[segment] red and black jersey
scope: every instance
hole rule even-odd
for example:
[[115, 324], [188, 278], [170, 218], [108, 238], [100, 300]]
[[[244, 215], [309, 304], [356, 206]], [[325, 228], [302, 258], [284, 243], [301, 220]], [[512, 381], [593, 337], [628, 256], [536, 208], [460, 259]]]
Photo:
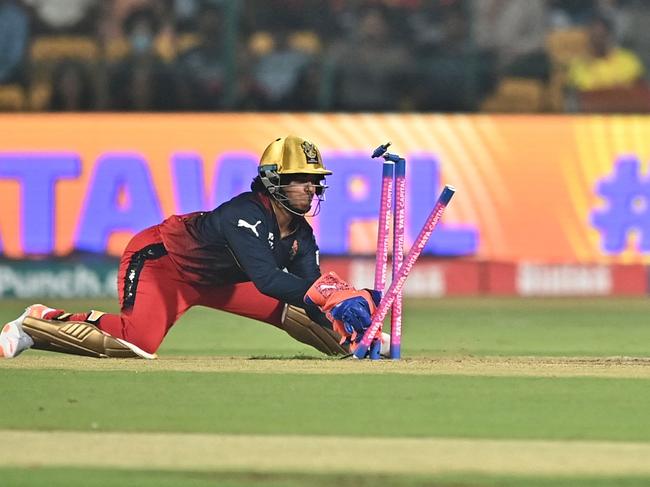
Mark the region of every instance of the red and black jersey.
[[184, 274], [199, 284], [210, 285], [221, 285], [252, 281], [260, 292], [284, 302], [305, 308], [303, 297], [313, 282], [320, 277], [318, 250], [311, 227], [303, 217], [295, 217], [292, 223], [293, 232], [281, 240], [279, 227], [268, 196], [261, 193], [245, 192], [211, 211], [171, 216], [159, 226], [164, 245], [171, 259]]

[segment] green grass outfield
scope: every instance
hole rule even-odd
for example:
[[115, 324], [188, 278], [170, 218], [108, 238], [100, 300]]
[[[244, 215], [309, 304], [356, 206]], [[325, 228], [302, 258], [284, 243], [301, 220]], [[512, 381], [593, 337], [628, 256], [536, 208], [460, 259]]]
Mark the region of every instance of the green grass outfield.
[[[407, 300], [404, 313], [403, 360], [374, 362], [324, 358], [272, 327], [207, 309], [193, 309], [172, 329], [156, 361], [91, 359], [29, 351], [16, 359], [0, 361], [0, 486], [81, 485], [204, 486], [312, 485], [479, 486], [650, 486], [650, 299], [506, 299]], [[0, 300], [0, 320], [14, 319], [28, 302]], [[115, 311], [113, 302], [60, 302], [70, 312], [92, 308]]]

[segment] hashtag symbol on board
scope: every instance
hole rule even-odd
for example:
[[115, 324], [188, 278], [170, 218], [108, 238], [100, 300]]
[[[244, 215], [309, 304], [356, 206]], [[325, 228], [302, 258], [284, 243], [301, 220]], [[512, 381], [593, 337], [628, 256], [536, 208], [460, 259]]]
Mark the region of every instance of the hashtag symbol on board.
[[606, 207], [592, 212], [592, 224], [600, 232], [602, 239], [602, 248], [605, 252], [614, 254], [622, 252], [627, 248], [628, 239], [632, 230], [639, 233], [639, 251], [644, 252], [650, 251], [650, 177], [640, 173], [640, 161], [635, 157], [620, 157], [616, 162], [612, 173], [609, 177], [601, 179], [596, 186], [595, 192], [607, 202]]

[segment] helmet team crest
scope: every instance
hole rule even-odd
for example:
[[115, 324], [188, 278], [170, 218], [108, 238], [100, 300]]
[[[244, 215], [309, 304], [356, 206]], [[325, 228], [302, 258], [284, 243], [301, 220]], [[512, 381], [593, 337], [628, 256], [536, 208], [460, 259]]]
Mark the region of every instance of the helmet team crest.
[[315, 147], [312, 143], [305, 140], [301, 145], [302, 148], [305, 154], [306, 158], [308, 164], [319, 164], [318, 155], [317, 151]]
[[310, 174], [327, 176], [333, 173], [326, 169], [323, 164], [320, 152], [316, 145], [306, 139], [293, 135], [289, 136], [275, 139], [265, 150], [260, 160], [260, 170], [275, 166], [274, 170], [278, 175], [299, 174]]
[[325, 183], [325, 177], [333, 173], [324, 167], [321, 154], [316, 145], [306, 139], [293, 135], [275, 139], [263, 152], [258, 169], [258, 173], [262, 183], [268, 192], [279, 204], [292, 213], [302, 216], [306, 215], [312, 208], [306, 210], [293, 207], [290, 203], [285, 192], [291, 181], [301, 175], [316, 176], [314, 184], [318, 203], [311, 216], [315, 215], [319, 211], [320, 203], [324, 201]]

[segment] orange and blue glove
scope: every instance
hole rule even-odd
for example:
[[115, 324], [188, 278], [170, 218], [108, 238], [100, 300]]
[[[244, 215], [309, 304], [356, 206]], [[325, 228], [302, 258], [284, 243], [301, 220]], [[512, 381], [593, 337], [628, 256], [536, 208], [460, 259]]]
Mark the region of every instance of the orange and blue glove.
[[320, 277], [310, 288], [307, 292], [304, 299], [307, 304], [313, 304], [319, 307], [333, 323], [333, 329], [342, 336], [341, 344], [348, 343], [352, 346], [360, 341], [365, 331], [371, 325], [371, 318], [381, 298], [381, 293], [374, 290], [357, 290], [342, 279], [335, 272], [330, 272]]
[[[343, 326], [347, 334], [351, 335], [356, 332], [358, 338], [362, 337], [366, 329], [370, 326], [372, 315], [369, 303], [366, 297], [360, 296], [353, 296], [340, 302], [331, 309], [330, 313], [333, 318], [343, 323]], [[372, 294], [375, 293], [380, 294], [376, 291], [368, 291]], [[372, 295], [376, 305], [378, 301], [376, 301]]]

